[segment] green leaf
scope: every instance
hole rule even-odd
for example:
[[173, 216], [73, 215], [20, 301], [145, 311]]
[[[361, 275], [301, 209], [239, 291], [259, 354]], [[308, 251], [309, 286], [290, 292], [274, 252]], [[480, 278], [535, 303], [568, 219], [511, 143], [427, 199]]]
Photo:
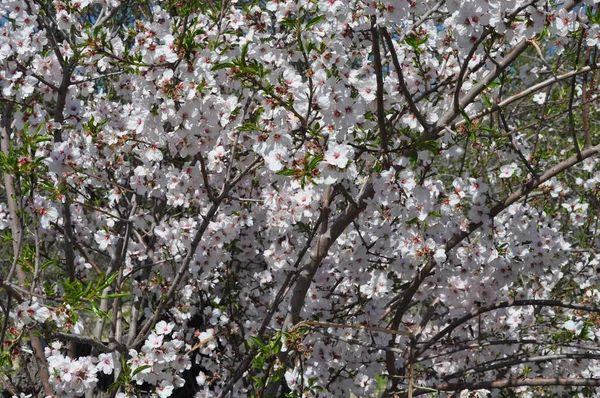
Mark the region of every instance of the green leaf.
[[462, 109], [461, 108], [460, 112], [463, 117], [464, 117], [467, 127], [470, 127], [472, 125], [472, 121], [466, 112]]
[[235, 68], [233, 67], [237, 66], [232, 63], [219, 63], [221, 64], [217, 64], [211, 68], [211, 71], [216, 71], [227, 68]]
[[438, 142], [434, 140], [428, 140], [430, 141], [426, 141], [418, 143], [419, 147], [430, 151], [431, 152], [436, 155], [439, 154]]
[[313, 169], [322, 161], [323, 157], [322, 155], [317, 155], [319, 156], [316, 156], [310, 161], [308, 165], [308, 169], [311, 170]]
[[477, 136], [476, 138], [476, 133], [474, 129], [470, 130], [469, 134], [469, 138], [472, 142], [476, 142]]
[[593, 338], [590, 338], [590, 334], [592, 337], [594, 334], [591, 330], [590, 326], [591, 325], [586, 322], [584, 324], [582, 329], [577, 337], [583, 340], [588, 341], [593, 341]]
[[406, 222], [407, 225], [413, 225], [417, 224], [419, 220], [418, 219], [417, 217], [414, 218], [407, 221]]
[[483, 97], [484, 103], [487, 108], [492, 108], [493, 104], [489, 97], [487, 95], [483, 95]]
[[[257, 388], [261, 388], [265, 385], [265, 381], [263, 381], [260, 377], [254, 376], [252, 378], [254, 387]], [[256, 368], [258, 369], [262, 369], [262, 366], [259, 367], [255, 365]]]
[[480, 127], [481, 130], [488, 133], [492, 136], [496, 138], [498, 138], [502, 137], [502, 134], [498, 132], [498, 130], [490, 128], [484, 127]]
[[276, 173], [277, 175], [288, 176], [295, 176], [299, 173], [295, 170], [291, 169], [285, 169]]
[[410, 164], [412, 168], [415, 168], [418, 160], [418, 152], [415, 150], [411, 150], [408, 155]]
[[284, 374], [280, 371], [278, 371], [273, 374], [270, 379], [272, 383], [276, 383], [280, 380], [282, 379], [283, 375]]
[[258, 337], [254, 336], [249, 336], [249, 339], [255, 344], [261, 348], [264, 349], [266, 346]]
[[305, 47], [306, 53], [309, 53], [313, 51], [318, 52], [318, 50], [315, 43], [311, 41], [307, 41], [309, 42], [305, 43]]
[[424, 43], [428, 40], [428, 34], [423, 37], [421, 37], [417, 35], [412, 35], [412, 34], [405, 37], [405, 43], [407, 44], [414, 49], [417, 50], [420, 45]]
[[43, 263], [40, 268], [42, 270], [46, 269], [50, 267], [55, 266], [60, 264], [60, 261], [55, 259], [50, 259]]
[[321, 21], [326, 17], [324, 15], [320, 15], [311, 19], [307, 22], [306, 27], [307, 30]]
[[300, 220], [297, 224], [299, 231], [304, 234], [310, 234], [311, 230], [311, 229], [308, 224], [305, 223], [301, 221]]
[[143, 365], [137, 368], [132, 372], [132, 376], [134, 376], [143, 371], [146, 369], [150, 368], [153, 366], [151, 365]]
[[288, 17], [289, 18], [285, 18], [281, 21], [281, 25], [287, 27], [291, 29], [295, 29], [296, 25], [296, 21], [295, 20]]
[[118, 274], [119, 273], [115, 272], [111, 274], [105, 279], [106, 280], [99, 282], [97, 290], [100, 291], [101, 291], [110, 286], [111, 286], [118, 276]]
[[245, 123], [242, 125], [237, 127], [236, 129], [239, 131], [260, 131], [261, 129], [256, 124], [252, 123]]
[[247, 54], [249, 45], [249, 42], [246, 42], [242, 48], [240, 58], [240, 63], [242, 67], [246, 67], [247, 66], [246, 59]]
[[108, 312], [101, 310], [99, 306], [94, 302], [90, 302], [88, 308], [85, 308], [85, 310], [90, 312], [94, 314], [97, 318], [103, 319], [107, 319], [110, 317], [109, 316]]
[[123, 382], [119, 380], [117, 380], [109, 385], [108, 390], [108, 391], [112, 391], [116, 390], [122, 386], [123, 384]]

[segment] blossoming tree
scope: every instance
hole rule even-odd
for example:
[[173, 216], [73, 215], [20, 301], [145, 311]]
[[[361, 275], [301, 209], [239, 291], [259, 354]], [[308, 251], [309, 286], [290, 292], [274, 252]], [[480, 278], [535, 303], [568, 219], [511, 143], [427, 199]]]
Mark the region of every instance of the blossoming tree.
[[138, 396], [255, 397], [444, 395], [556, 396], [561, 391], [600, 394], [600, 298], [597, 254], [600, 199], [598, 104], [600, 13], [595, 0], [350, 0], [162, 0], [2, 0], [0, 7], [0, 170], [4, 191], [0, 203], [2, 265], [0, 273], [0, 385], [14, 396]]

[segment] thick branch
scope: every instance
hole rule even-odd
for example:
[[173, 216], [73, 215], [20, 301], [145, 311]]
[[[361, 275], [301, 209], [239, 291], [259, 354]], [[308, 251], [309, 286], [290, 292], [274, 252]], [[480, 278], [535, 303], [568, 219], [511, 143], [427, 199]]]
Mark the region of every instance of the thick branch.
[[311, 252], [311, 256], [301, 270], [292, 294], [290, 305], [290, 310], [286, 318], [286, 326], [289, 327], [300, 322], [300, 312], [304, 306], [306, 294], [312, 282], [313, 278], [331, 246], [347, 227], [367, 206], [367, 199], [372, 198], [374, 194], [374, 190], [372, 185], [369, 181], [362, 189], [354, 203], [349, 202], [346, 207], [343, 213], [336, 218], [328, 229], [321, 233], [317, 239], [317, 243]]
[[[306, 295], [319, 268], [329, 249], [346, 228], [352, 223], [367, 206], [367, 200], [373, 197], [375, 192], [372, 184], [369, 180], [363, 187], [355, 200], [348, 201], [345, 209], [328, 227], [329, 207], [334, 195], [334, 188], [330, 186], [326, 189], [323, 198], [321, 214], [321, 230], [315, 246], [311, 251], [310, 257], [303, 266], [298, 275], [292, 293], [289, 310], [284, 323], [284, 330], [288, 330], [300, 322], [300, 314], [305, 304]], [[265, 391], [265, 396], [275, 396], [281, 380], [268, 385]], [[285, 367], [289, 359], [290, 351], [280, 352], [279, 359]]]
[[[62, 213], [64, 230], [63, 241], [63, 248], [65, 256], [65, 267], [68, 279], [71, 281], [75, 280], [76, 274], [75, 266], [74, 239], [72, 226], [71, 211], [70, 207], [71, 201], [68, 190], [64, 195], [64, 200], [62, 208]], [[69, 65], [63, 65], [62, 70], [62, 79], [58, 90], [56, 102], [56, 107], [54, 111], [54, 120], [57, 124], [61, 124], [64, 120], [64, 109], [66, 105], [66, 99], [71, 77], [76, 59], [75, 56]], [[54, 131], [54, 143], [62, 142], [62, 129], [58, 129]], [[75, 358], [76, 352], [75, 344], [70, 342], [68, 346], [68, 350], [70, 358]], [[64, 185], [65, 178], [61, 177], [61, 185]]]
[[416, 359], [420, 362], [427, 361], [456, 353], [461, 351], [479, 349], [489, 346], [506, 345], [531, 345], [536, 346], [553, 345], [558, 347], [573, 348], [571, 349], [583, 350], [587, 352], [596, 351], [596, 352], [600, 351], [600, 347], [590, 345], [580, 344], [557, 343], [554, 341], [536, 339], [505, 339], [490, 341], [482, 341], [478, 339], [464, 342], [455, 342], [450, 346], [441, 351], [431, 354], [433, 355], [423, 356]]
[[[257, 334], [257, 338], [262, 338], [266, 332], [272, 318], [289, 292], [297, 277], [296, 273], [289, 273], [286, 277], [282, 285], [279, 289], [272, 303], [270, 308], [262, 322]], [[247, 353], [245, 357], [234, 371], [228, 382], [220, 393], [219, 397], [224, 397], [230, 392], [234, 385], [243, 375], [248, 369], [252, 363], [252, 359], [257, 355], [256, 350], [252, 350], [251, 352]], [[320, 229], [325, 214], [321, 212], [306, 243], [301, 251], [299, 252], [298, 257], [292, 268], [297, 269], [306, 254], [310, 248], [313, 240]]]
[[[495, 206], [489, 210], [489, 218], [492, 219], [512, 204], [516, 202], [542, 184], [555, 176], [572, 167], [581, 161], [597, 154], [600, 150], [600, 144], [587, 149], [581, 152], [581, 158], [576, 155], [554, 166], [538, 177], [533, 177], [521, 187]], [[460, 243], [464, 239], [474, 231], [480, 227], [483, 223], [470, 223], [467, 231], [462, 231], [454, 235], [446, 244], [446, 251], [450, 250]]]

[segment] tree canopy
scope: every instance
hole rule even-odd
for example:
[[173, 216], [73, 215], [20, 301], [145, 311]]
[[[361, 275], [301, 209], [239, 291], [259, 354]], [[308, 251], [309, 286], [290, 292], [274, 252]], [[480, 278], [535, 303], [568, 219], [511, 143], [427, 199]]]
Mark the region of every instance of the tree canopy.
[[596, 0], [276, 0], [3, 0], [0, 5], [0, 171], [4, 193], [0, 197], [0, 386], [16, 397], [275, 397], [552, 396], [563, 394], [600, 397], [600, 296], [598, 269], [600, 193], [598, 86], [600, 14]]

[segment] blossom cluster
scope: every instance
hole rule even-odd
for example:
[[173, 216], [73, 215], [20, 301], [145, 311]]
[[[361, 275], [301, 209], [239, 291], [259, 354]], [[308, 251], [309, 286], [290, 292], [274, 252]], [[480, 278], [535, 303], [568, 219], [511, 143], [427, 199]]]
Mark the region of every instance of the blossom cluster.
[[100, 354], [97, 359], [88, 356], [75, 359], [75, 360], [63, 355], [61, 352], [62, 344], [56, 341], [52, 346], [47, 348], [45, 352], [48, 364], [48, 369], [50, 373], [49, 381], [52, 385], [57, 395], [67, 397], [82, 396], [85, 392], [94, 388], [98, 381], [97, 373], [100, 371], [106, 374], [111, 374], [115, 366], [112, 354]]
[[187, 348], [182, 333], [174, 330], [175, 324], [162, 321], [156, 324], [154, 331], [147, 338], [140, 352], [133, 349], [129, 351], [128, 365], [135, 375], [133, 379], [138, 385], [145, 383], [155, 386], [154, 393], [162, 398], [169, 397], [175, 388], [183, 386], [185, 382], [180, 374], [191, 367], [190, 357], [184, 353]]
[[[98, 389], [102, 375], [113, 375], [119, 398], [147, 395], [167, 398], [183, 387], [201, 397], [221, 394], [254, 397], [277, 391], [299, 396], [372, 395], [384, 384], [388, 391], [493, 381], [498, 377], [592, 378], [600, 374], [597, 358], [586, 356], [600, 341], [594, 309], [600, 304], [597, 255], [600, 179], [595, 115], [598, 87], [592, 76], [600, 34], [597, 1], [457, 0], [397, 0], [233, 1], [190, 5], [185, 2], [149, 1], [136, 8], [116, 0], [7, 0], [0, 4], [0, 103], [2, 131], [0, 169], [7, 194], [0, 202], [0, 231], [13, 252], [8, 281], [0, 280], [0, 288], [10, 292], [10, 339], [57, 339], [45, 352], [48, 381], [57, 396], [76, 397]], [[69, 345], [94, 339], [91, 355], [75, 357]], [[460, 396], [484, 396], [488, 390], [459, 388]], [[525, 385], [519, 393], [532, 394], [538, 391]]]

